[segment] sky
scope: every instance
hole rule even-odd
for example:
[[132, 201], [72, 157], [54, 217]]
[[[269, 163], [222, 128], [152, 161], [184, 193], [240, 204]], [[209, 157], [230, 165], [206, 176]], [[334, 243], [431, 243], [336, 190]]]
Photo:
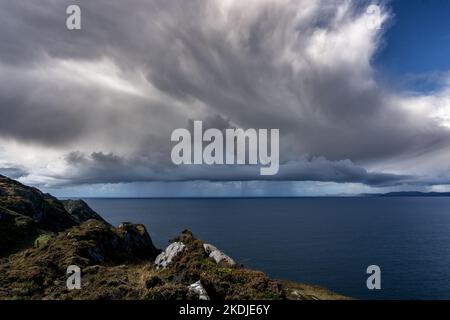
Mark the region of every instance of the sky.
[[[363, 193], [397, 191], [450, 191], [450, 58], [450, 4], [444, 0], [395, 0], [391, 1], [331, 0], [129, 0], [38, 0], [32, 1], [0, 0], [0, 161], [0, 173], [61, 197], [177, 197], [349, 195]], [[171, 161], [171, 132], [178, 128], [190, 128], [194, 120], [201, 120], [208, 128], [280, 128], [280, 169], [277, 175], [263, 178], [253, 166], [176, 166]], [[73, 4], [81, 7], [81, 30], [66, 30], [66, 7]], [[367, 9], [372, 3], [380, 7], [380, 28], [369, 27]]]

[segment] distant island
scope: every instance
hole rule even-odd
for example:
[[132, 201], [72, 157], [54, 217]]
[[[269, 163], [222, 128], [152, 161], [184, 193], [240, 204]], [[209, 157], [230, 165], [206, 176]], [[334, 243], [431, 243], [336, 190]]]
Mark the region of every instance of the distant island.
[[[81, 200], [60, 200], [37, 189], [0, 175], [0, 300], [18, 299], [27, 300], [103, 299], [162, 300], [262, 300], [312, 300], [329, 299], [338, 300], [347, 298], [320, 287], [269, 278], [263, 272], [247, 269], [214, 246], [198, 239], [187, 229], [171, 240], [167, 248], [161, 250], [155, 247], [144, 225], [125, 222], [116, 227], [111, 225]], [[77, 266], [82, 271], [81, 289], [70, 290], [67, 286], [67, 270], [69, 266]]]
[[399, 192], [379, 193], [380, 194], [374, 193], [370, 193], [362, 194], [362, 196], [371, 197], [450, 197], [450, 192], [430, 192], [408, 191], [402, 191], [404, 192]]

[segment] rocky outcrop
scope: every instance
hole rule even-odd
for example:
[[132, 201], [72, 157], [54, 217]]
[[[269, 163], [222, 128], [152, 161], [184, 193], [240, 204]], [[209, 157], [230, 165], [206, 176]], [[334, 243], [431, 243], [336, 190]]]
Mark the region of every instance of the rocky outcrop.
[[51, 195], [43, 193], [35, 188], [26, 186], [16, 181], [0, 175], [0, 258], [20, 250], [32, 246], [33, 244], [40, 245], [42, 239], [53, 236], [57, 233], [80, 224], [88, 220], [94, 219], [102, 222], [106, 224], [106, 221], [96, 213], [82, 200], [74, 200], [60, 201]]
[[[77, 265], [83, 270], [97, 265], [110, 266], [116, 266], [125, 264], [148, 263], [154, 260], [159, 251], [155, 248], [144, 226], [127, 224], [117, 228], [96, 220], [90, 220], [78, 226], [74, 227], [49, 239], [43, 244], [9, 257], [8, 261], [0, 266], [0, 299], [9, 297], [28, 298], [46, 298], [46, 291], [50, 289], [64, 291], [65, 286], [55, 287], [54, 282], [64, 280], [67, 267], [71, 265]], [[31, 291], [25, 288], [32, 288]]]
[[122, 250], [126, 252], [135, 259], [154, 259], [161, 252], [153, 244], [152, 240], [146, 229], [144, 225], [138, 224], [134, 224], [127, 222], [119, 225], [119, 227], [115, 229], [115, 233], [119, 236], [120, 240], [119, 242], [122, 246]]
[[158, 268], [165, 268], [173, 261], [176, 256], [184, 250], [186, 246], [181, 242], [175, 242], [171, 244], [166, 248], [166, 249], [157, 256], [155, 262], [155, 266]]
[[72, 216], [75, 221], [79, 224], [92, 219], [93, 219], [107, 223], [104, 219], [88, 206], [87, 203], [82, 200], [63, 200], [62, 203], [66, 211]]
[[72, 263], [81, 266], [92, 264], [112, 263], [114, 264], [131, 262], [143, 260], [153, 260], [159, 252], [153, 244], [151, 239], [144, 226], [140, 225], [134, 225], [127, 223], [115, 228], [98, 220], [90, 220], [77, 227], [75, 227], [56, 237], [55, 240], [44, 249], [53, 254], [56, 252], [60, 255], [68, 255], [78, 258]]
[[214, 259], [215, 262], [219, 264], [223, 263], [227, 264], [231, 266], [235, 266], [236, 262], [231, 258], [227, 255], [225, 254], [214, 246], [210, 244], [204, 244], [204, 248], [205, 252], [209, 255], [209, 257]]
[[16, 181], [0, 175], [0, 206], [17, 214], [31, 218], [35, 222], [40, 229], [51, 232], [58, 232], [77, 225], [77, 221], [66, 211], [62, 203], [57, 199], [34, 188], [26, 186]]

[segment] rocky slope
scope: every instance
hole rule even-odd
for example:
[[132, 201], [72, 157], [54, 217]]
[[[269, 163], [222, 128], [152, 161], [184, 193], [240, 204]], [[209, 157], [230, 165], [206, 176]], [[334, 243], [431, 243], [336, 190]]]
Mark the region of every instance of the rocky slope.
[[51, 195], [43, 193], [37, 189], [32, 187], [26, 186], [16, 181], [0, 175], [0, 258], [33, 245], [36, 239], [53, 235], [90, 219], [94, 219], [105, 222], [101, 217], [90, 208], [81, 200], [74, 201], [70, 200], [64, 201], [60, 201]]
[[8, 178], [0, 175], [0, 207], [10, 210], [19, 215], [31, 218], [36, 222], [38, 227], [44, 230], [52, 232], [57, 232], [73, 226], [77, 224], [75, 220], [65, 209], [62, 203], [50, 195], [43, 193], [35, 188], [29, 187]]
[[[125, 223], [113, 228], [83, 202], [60, 201], [37, 190], [0, 176], [0, 253], [4, 256], [0, 261], [0, 299], [202, 299], [206, 300], [245, 299], [341, 299], [345, 298], [321, 288], [271, 279], [262, 272], [246, 269], [213, 245], [204, 243], [187, 230], [172, 240], [166, 250], [157, 250], [144, 226]], [[82, 274], [82, 288], [78, 290], [67, 290], [67, 267], [71, 265], [78, 265]]]

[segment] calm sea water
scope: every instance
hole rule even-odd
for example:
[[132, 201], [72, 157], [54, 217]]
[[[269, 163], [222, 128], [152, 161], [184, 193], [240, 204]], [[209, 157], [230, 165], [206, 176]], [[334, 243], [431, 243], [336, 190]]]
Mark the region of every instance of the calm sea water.
[[[198, 238], [217, 246], [236, 260], [248, 267], [262, 270], [272, 277], [320, 285], [340, 293], [357, 298], [378, 299], [450, 299], [450, 198], [299, 198], [291, 199], [85, 199], [89, 205], [111, 223], [116, 225], [124, 221], [145, 224], [155, 244], [163, 249], [170, 239], [186, 228], [191, 229]], [[369, 291], [366, 287], [366, 267], [373, 264], [380, 265], [382, 274], [380, 291]]]

